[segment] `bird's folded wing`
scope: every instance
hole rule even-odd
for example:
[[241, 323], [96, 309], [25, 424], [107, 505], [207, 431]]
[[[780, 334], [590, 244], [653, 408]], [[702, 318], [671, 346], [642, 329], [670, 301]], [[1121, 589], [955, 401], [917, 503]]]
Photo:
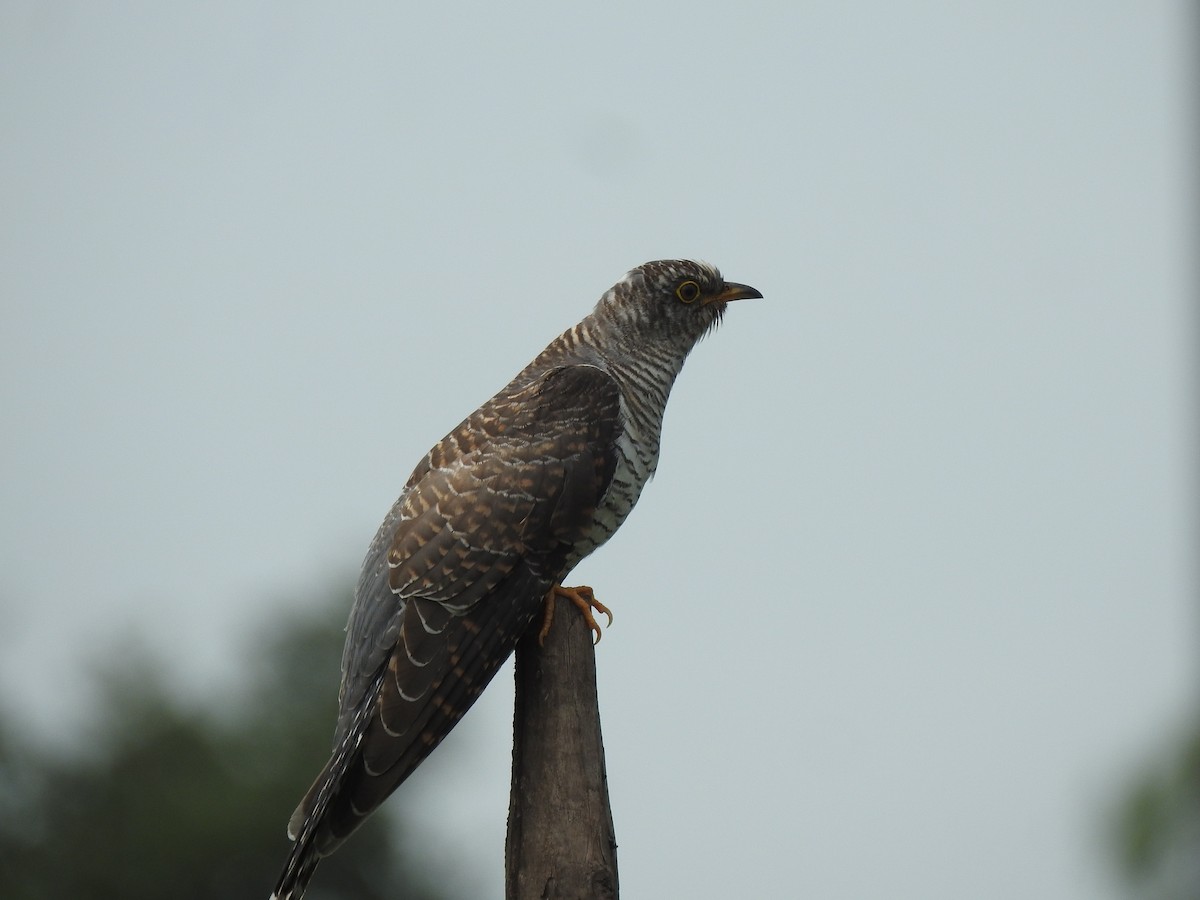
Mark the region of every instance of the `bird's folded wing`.
[[455, 724], [509, 654], [539, 607], [545, 591], [558, 578], [572, 546], [586, 533], [613, 474], [621, 425], [619, 390], [610, 376], [597, 367], [563, 366], [502, 391], [439, 443], [417, 469], [369, 552], [347, 628], [339, 725], [335, 746], [343, 745], [354, 722], [362, 729], [360, 750], [341, 773], [327, 770], [317, 783], [344, 780], [327, 836], [339, 840], [396, 787]]

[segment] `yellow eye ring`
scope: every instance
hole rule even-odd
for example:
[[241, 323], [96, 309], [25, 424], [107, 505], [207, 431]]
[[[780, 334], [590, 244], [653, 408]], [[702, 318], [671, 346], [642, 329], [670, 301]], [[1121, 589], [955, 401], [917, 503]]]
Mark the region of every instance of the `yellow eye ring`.
[[681, 283], [677, 288], [675, 293], [679, 300], [685, 304], [691, 304], [700, 297], [701, 290], [698, 284], [694, 281], [689, 280]]

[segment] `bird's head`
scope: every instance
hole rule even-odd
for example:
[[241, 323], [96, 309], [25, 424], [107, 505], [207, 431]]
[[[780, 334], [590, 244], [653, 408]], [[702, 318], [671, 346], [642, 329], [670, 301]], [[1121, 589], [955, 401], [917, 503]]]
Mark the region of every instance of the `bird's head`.
[[729, 301], [762, 297], [761, 293], [748, 285], [725, 281], [717, 268], [706, 263], [687, 260], [659, 260], [645, 263], [632, 270], [602, 297], [596, 309], [596, 314], [614, 324], [621, 333], [638, 341], [665, 342], [677, 345], [685, 353], [705, 334], [719, 323]]

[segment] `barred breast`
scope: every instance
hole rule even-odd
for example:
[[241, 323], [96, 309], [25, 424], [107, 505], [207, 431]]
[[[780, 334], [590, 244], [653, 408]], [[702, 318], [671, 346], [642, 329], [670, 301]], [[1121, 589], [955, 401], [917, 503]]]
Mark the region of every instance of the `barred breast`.
[[621, 387], [621, 411], [624, 425], [616, 443], [617, 459], [612, 481], [596, 511], [591, 529], [576, 546], [568, 561], [571, 568], [612, 537], [636, 504], [644, 487], [654, 474], [658, 463], [663, 415], [671, 387], [682, 366], [682, 362], [665, 353], [660, 357], [652, 355], [642, 360], [642, 365], [632, 366], [609, 362], [605, 367]]

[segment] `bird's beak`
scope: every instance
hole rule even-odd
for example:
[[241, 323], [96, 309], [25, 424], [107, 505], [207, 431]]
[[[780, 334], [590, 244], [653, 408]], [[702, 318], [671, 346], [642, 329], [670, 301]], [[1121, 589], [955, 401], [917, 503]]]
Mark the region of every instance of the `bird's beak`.
[[721, 303], [743, 299], [762, 298], [763, 296], [758, 290], [748, 285], [731, 282], [726, 282], [723, 290], [705, 301], [705, 305], [712, 303]]

